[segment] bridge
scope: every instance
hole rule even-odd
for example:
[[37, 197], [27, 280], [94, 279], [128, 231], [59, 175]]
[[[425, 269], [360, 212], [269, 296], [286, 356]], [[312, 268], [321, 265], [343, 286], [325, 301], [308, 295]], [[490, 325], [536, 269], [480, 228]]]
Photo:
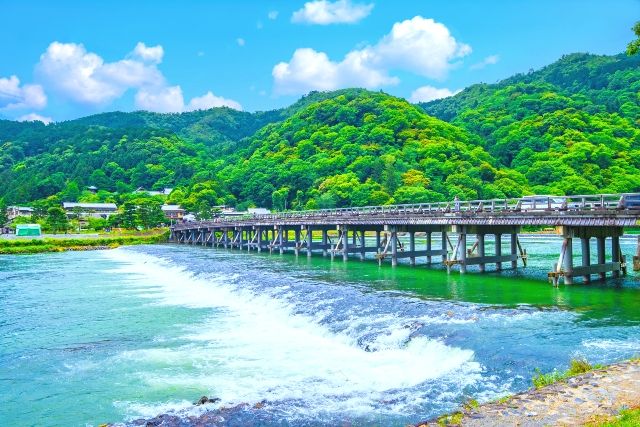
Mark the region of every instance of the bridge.
[[[477, 265], [481, 273], [491, 264], [499, 272], [506, 265], [516, 269], [519, 261], [526, 267], [528, 255], [518, 239], [524, 226], [557, 228], [562, 238], [557, 261], [548, 274], [550, 282], [557, 286], [561, 277], [565, 284], [572, 284], [577, 276], [587, 283], [595, 276], [604, 281], [608, 272], [614, 279], [627, 272], [626, 260], [620, 248], [620, 239], [626, 227], [640, 226], [640, 193], [572, 196], [528, 196], [520, 198], [445, 202], [296, 211], [179, 223], [171, 227], [170, 242], [262, 252], [306, 252], [307, 256], [318, 253], [324, 256], [342, 257], [345, 262], [353, 255], [363, 261], [367, 253], [372, 253], [381, 265], [387, 259], [396, 267], [399, 259], [408, 258], [411, 265], [416, 265], [416, 258], [425, 259], [427, 265], [440, 261], [450, 273], [454, 268], [465, 274], [468, 266]], [[574, 239], [581, 241], [581, 262], [575, 266], [573, 253]], [[640, 238], [638, 250], [633, 259], [634, 270], [640, 270]], [[596, 240], [596, 255], [591, 257], [591, 238]], [[417, 247], [416, 236], [424, 237], [424, 248]], [[506, 234], [509, 241], [505, 252], [503, 238]]]

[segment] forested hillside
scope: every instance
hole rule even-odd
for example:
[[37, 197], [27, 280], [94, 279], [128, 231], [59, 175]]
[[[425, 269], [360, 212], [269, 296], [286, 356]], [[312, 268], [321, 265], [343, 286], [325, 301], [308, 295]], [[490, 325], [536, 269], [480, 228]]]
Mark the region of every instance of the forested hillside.
[[558, 194], [635, 191], [640, 189], [640, 93], [640, 57], [575, 54], [565, 56], [561, 60], [538, 71], [512, 77], [494, 85], [473, 85], [456, 96], [421, 105], [427, 113], [461, 127], [481, 137], [488, 151], [504, 165], [525, 174], [533, 192], [544, 194]]
[[[39, 122], [23, 123], [0, 121], [0, 194], [6, 204], [83, 199], [120, 201], [139, 186], [146, 189], [177, 188], [168, 199], [206, 217], [216, 204], [253, 205], [285, 209], [449, 200], [456, 195], [466, 199], [543, 194], [565, 194], [640, 191], [640, 57], [573, 54], [538, 71], [515, 76], [493, 85], [473, 85], [454, 97], [416, 106], [387, 94], [357, 89], [321, 93], [313, 92], [288, 108], [268, 112], [248, 113], [222, 108], [178, 114], [134, 113], [106, 113], [47, 126]], [[81, 191], [90, 184], [101, 188], [97, 195]]]

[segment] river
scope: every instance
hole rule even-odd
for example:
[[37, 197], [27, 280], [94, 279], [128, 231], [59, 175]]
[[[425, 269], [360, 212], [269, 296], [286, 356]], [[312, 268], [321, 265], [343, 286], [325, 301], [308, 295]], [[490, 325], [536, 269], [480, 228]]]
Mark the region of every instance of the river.
[[[538, 236], [521, 238], [530, 255], [530, 267], [500, 274], [448, 274], [440, 269], [381, 266], [367, 262], [261, 254], [171, 245], [124, 247], [116, 250], [0, 257], [0, 426], [82, 426], [152, 417], [172, 410], [195, 414], [203, 408], [191, 405], [202, 395], [219, 397], [222, 401], [211, 408], [264, 401], [267, 425], [407, 425], [454, 409], [467, 399], [488, 400], [529, 388], [534, 370], [566, 369], [571, 358], [584, 357], [593, 363], [608, 363], [640, 354], [640, 279], [631, 272], [626, 278], [601, 284], [552, 287], [546, 281], [546, 273], [556, 258], [561, 243], [557, 237]], [[637, 241], [622, 238], [623, 251], [630, 261]]]

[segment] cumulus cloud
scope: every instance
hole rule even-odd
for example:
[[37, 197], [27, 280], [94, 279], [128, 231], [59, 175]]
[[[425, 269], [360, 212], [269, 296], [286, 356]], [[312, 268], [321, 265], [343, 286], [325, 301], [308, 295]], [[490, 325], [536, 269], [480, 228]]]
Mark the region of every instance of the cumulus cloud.
[[432, 86], [423, 86], [413, 91], [409, 99], [411, 103], [427, 102], [452, 96], [460, 92], [460, 90], [452, 91], [447, 88], [437, 88]]
[[326, 53], [309, 48], [297, 49], [289, 62], [281, 62], [274, 66], [272, 73], [274, 80], [274, 91], [279, 94], [302, 94], [312, 90], [330, 90], [350, 86], [372, 88], [399, 83], [399, 79], [389, 74], [390, 70], [405, 70], [428, 78], [443, 79], [454, 65], [454, 61], [471, 53], [471, 46], [458, 42], [450, 33], [446, 26], [431, 19], [417, 17], [394, 24], [392, 30], [374, 45], [350, 51], [341, 62], [331, 60]]
[[[36, 71], [48, 85], [64, 97], [80, 103], [96, 105], [104, 105], [120, 97], [129, 89], [136, 90], [134, 101], [137, 108], [161, 113], [192, 111], [190, 110], [226, 106], [241, 110], [241, 105], [236, 101], [216, 96], [211, 91], [200, 97], [193, 98], [186, 107], [181, 87], [177, 85], [169, 85], [157, 66], [161, 63], [164, 54], [162, 45], [148, 47], [140, 41], [123, 60], [107, 63], [99, 55], [87, 51], [82, 44], [53, 42], [41, 56]], [[244, 39], [238, 39], [239, 44], [244, 44]]]
[[138, 42], [132, 53], [134, 56], [143, 60], [155, 63], [161, 63], [164, 53], [163, 46], [159, 45], [151, 47], [147, 47], [143, 42]]
[[28, 108], [41, 109], [45, 107], [47, 103], [47, 98], [41, 85], [34, 84], [20, 85], [20, 81], [17, 76], [13, 75], [8, 78], [0, 78], [0, 110], [24, 109]]
[[234, 100], [228, 99], [214, 95], [210, 90], [206, 94], [200, 97], [193, 97], [186, 108], [186, 111], [203, 110], [212, 108], [217, 107], [227, 107], [241, 111], [242, 109], [241, 104]]
[[143, 88], [138, 91], [135, 96], [135, 103], [137, 107], [144, 110], [163, 113], [178, 112], [182, 112], [184, 108], [184, 102], [181, 86], [171, 86], [169, 87]]
[[[144, 44], [139, 43], [128, 59], [107, 63], [98, 55], [87, 51], [82, 44], [53, 42], [41, 56], [36, 68], [37, 72], [47, 85], [63, 96], [77, 102], [89, 104], [105, 104], [121, 96], [130, 88], [164, 85], [165, 81], [161, 72], [157, 69], [156, 64], [161, 59], [163, 51], [160, 45], [149, 49]], [[145, 60], [141, 55], [147, 56]]]
[[480, 62], [470, 66], [470, 69], [474, 70], [481, 69], [485, 68], [486, 66], [496, 64], [499, 60], [500, 59], [499, 55], [491, 55], [486, 57]]
[[301, 23], [325, 25], [340, 23], [355, 23], [361, 20], [370, 14], [374, 6], [373, 4], [367, 4], [351, 3], [350, 0], [340, 0], [333, 2], [326, 0], [317, 0], [305, 3], [302, 9], [293, 13], [291, 20], [295, 23]]
[[313, 90], [332, 90], [340, 87], [357, 86], [372, 88], [387, 85], [397, 84], [398, 79], [387, 75], [385, 71], [370, 67], [368, 63], [369, 51], [354, 51], [349, 53], [341, 63], [331, 61], [325, 53], [308, 48], [296, 49], [289, 63], [283, 62], [276, 65], [272, 71], [275, 83], [276, 92], [282, 94], [301, 94]]
[[242, 106], [236, 101], [217, 96], [210, 91], [202, 96], [192, 98], [188, 105], [185, 104], [182, 90], [180, 86], [172, 86], [170, 87], [144, 88], [138, 91], [135, 96], [135, 101], [136, 107], [144, 110], [163, 113], [173, 113], [206, 109], [224, 106], [238, 110], [242, 110]]
[[271, 20], [276, 20], [279, 14], [279, 12], [275, 10], [273, 10], [268, 12], [268, 18]]
[[40, 121], [47, 125], [52, 122], [54, 120], [50, 117], [41, 116], [41, 115], [34, 113], [30, 113], [25, 115], [18, 117], [17, 121]]

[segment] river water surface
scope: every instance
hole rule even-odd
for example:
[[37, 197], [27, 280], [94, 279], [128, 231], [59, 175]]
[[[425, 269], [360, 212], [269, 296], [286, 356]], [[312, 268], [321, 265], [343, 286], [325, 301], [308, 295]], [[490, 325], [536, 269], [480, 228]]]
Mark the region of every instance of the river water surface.
[[[566, 369], [571, 357], [584, 357], [593, 363], [608, 363], [640, 354], [640, 280], [633, 274], [605, 285], [549, 286], [545, 275], [557, 256], [561, 240], [551, 237], [522, 238], [530, 254], [530, 267], [500, 274], [458, 274], [420, 267], [378, 267], [377, 263], [262, 254], [168, 245], [130, 247], [104, 251], [0, 257], [0, 426], [81, 426], [126, 421], [172, 411], [187, 414], [202, 410], [191, 404], [202, 395], [217, 396], [224, 406], [265, 401], [266, 423], [281, 425], [407, 425], [454, 409], [470, 397], [487, 400], [529, 388], [534, 370]], [[635, 239], [623, 239], [623, 250], [630, 258], [635, 248]]]

